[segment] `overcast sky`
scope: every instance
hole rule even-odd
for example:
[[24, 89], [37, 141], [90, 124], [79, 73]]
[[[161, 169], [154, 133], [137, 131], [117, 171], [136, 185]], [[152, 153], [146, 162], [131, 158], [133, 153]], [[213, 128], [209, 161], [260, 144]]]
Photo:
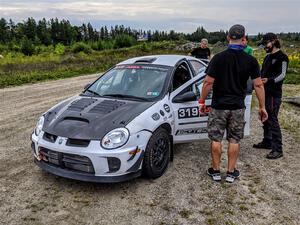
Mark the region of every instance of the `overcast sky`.
[[9, 18], [16, 22], [22, 21], [29, 17], [40, 19], [44, 17], [47, 19], [51, 18], [68, 19], [73, 24], [79, 25], [83, 22], [90, 22], [96, 28], [103, 25], [109, 25], [122, 24], [136, 28], [156, 30], [155, 29], [170, 31], [172, 29], [183, 32], [194, 32], [198, 26], [203, 26], [207, 31], [228, 30], [231, 25], [238, 23], [245, 25], [247, 34], [256, 34], [259, 32], [300, 32], [300, 0], [175, 0], [109, 0], [89, 0], [85, 1], [75, 0], [33, 0], [29, 1], [21, 0], [0, 0], [0, 17]]

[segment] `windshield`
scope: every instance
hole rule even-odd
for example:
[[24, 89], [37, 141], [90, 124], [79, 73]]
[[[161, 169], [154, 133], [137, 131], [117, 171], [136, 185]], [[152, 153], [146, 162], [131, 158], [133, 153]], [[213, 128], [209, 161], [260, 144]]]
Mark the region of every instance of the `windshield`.
[[96, 96], [106, 96], [122, 98], [129, 98], [143, 100], [150, 100], [159, 96], [160, 96], [163, 91], [164, 86], [170, 67], [160, 66], [146, 65], [148, 66], [140, 65], [121, 65], [116, 67], [109, 71], [101, 77], [91, 86], [85, 91], [86, 94], [90, 94]]

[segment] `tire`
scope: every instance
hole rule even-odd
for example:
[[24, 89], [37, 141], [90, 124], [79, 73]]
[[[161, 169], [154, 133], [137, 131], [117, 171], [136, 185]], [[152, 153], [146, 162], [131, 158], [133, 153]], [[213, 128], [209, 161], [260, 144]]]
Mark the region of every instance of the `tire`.
[[159, 128], [152, 135], [147, 145], [145, 152], [143, 164], [143, 173], [146, 177], [154, 179], [159, 177], [163, 175], [167, 168], [170, 160], [171, 147], [171, 143], [168, 132], [165, 129]]

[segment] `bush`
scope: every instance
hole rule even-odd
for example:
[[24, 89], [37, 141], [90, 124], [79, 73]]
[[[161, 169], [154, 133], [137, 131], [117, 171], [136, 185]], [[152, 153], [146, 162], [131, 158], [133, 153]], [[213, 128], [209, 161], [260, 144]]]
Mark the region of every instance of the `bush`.
[[91, 48], [96, 51], [100, 51], [104, 49], [104, 45], [102, 41], [96, 41], [98, 42], [94, 42], [91, 44]]
[[16, 44], [17, 43], [10, 41], [12, 42], [7, 43], [9, 44], [7, 45], [9, 50], [12, 51], [19, 52], [21, 50], [20, 46]]
[[31, 41], [26, 38], [24, 38], [21, 43], [21, 52], [25, 55], [29, 56], [33, 55], [35, 51], [35, 47], [32, 42], [33, 41]]
[[143, 42], [141, 46], [140, 44], [140, 50], [144, 52], [148, 52], [151, 51], [151, 47], [149, 46], [150, 45], [145, 42]]
[[55, 54], [61, 55], [65, 53], [65, 46], [63, 44], [59, 43], [55, 46], [54, 52], [57, 53]]
[[115, 48], [131, 47], [134, 43], [135, 42], [134, 38], [128, 35], [120, 35], [116, 37], [114, 47]]
[[52, 46], [38, 45], [36, 46], [35, 47], [35, 54], [50, 53], [54, 51], [53, 47]]
[[75, 53], [83, 52], [87, 54], [90, 53], [91, 53], [92, 50], [90, 46], [83, 42], [79, 42], [75, 43], [72, 47], [72, 52]]
[[105, 50], [112, 49], [114, 48], [115, 42], [114, 40], [107, 40], [103, 41], [103, 46]]

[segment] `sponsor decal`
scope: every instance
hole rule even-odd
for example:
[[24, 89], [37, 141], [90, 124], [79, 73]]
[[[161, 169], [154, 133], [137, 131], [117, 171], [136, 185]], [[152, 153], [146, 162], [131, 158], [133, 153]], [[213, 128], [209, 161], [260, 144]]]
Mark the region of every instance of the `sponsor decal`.
[[166, 115], [165, 114], [163, 110], [160, 110], [161, 117], [162, 116]]
[[125, 69], [123, 68], [130, 69], [137, 69], [142, 68], [140, 66], [132, 65], [119, 65], [121, 66], [116, 66], [116, 69]]
[[169, 113], [170, 111], [170, 109], [169, 105], [165, 104], [163, 106], [166, 112]]
[[116, 69], [142, 69], [149, 70], [164, 71], [168, 71], [168, 68], [156, 67], [145, 66], [129, 65], [119, 65], [114, 68]]
[[150, 96], [159, 96], [159, 92], [147, 92], [147, 95]]
[[152, 116], [152, 118], [155, 122], [156, 121], [160, 119], [160, 115], [158, 113], [154, 113]]
[[206, 112], [204, 114], [200, 114], [199, 111], [199, 107], [190, 107], [182, 108], [178, 109], [178, 118], [181, 119], [187, 118], [204, 117], [209, 115], [207, 114], [211, 111], [211, 107], [209, 106], [206, 107]]
[[207, 128], [205, 127], [201, 127], [203, 128], [197, 128], [181, 129], [176, 131], [175, 135], [187, 135], [198, 134], [207, 133]]

